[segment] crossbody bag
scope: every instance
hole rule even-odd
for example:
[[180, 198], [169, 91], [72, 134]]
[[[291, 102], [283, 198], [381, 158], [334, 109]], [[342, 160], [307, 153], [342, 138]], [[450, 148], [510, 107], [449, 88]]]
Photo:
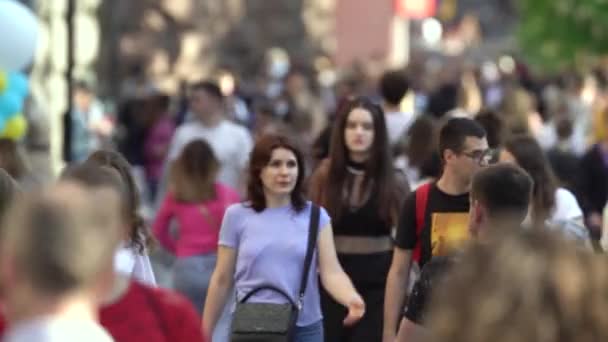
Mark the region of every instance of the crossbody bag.
[[[283, 291], [272, 286], [262, 286], [254, 289], [245, 295], [237, 304], [233, 319], [231, 330], [231, 342], [292, 342], [298, 316], [302, 308], [310, 268], [316, 244], [319, 227], [319, 221], [320, 211], [319, 207], [313, 205], [311, 211], [307, 243], [307, 248], [298, 296], [296, 303]], [[261, 290], [271, 290], [286, 298], [288, 302], [284, 304], [262, 303], [248, 303], [248, 299]]]

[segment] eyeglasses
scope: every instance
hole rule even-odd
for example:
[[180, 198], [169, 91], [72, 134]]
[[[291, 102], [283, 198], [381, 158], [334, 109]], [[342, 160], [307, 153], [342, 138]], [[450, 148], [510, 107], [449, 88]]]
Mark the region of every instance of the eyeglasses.
[[460, 154], [464, 155], [477, 162], [479, 165], [484, 166], [490, 165], [493, 161], [495, 156], [495, 151], [491, 149], [488, 149], [483, 151], [479, 150], [470, 152], [461, 152]]

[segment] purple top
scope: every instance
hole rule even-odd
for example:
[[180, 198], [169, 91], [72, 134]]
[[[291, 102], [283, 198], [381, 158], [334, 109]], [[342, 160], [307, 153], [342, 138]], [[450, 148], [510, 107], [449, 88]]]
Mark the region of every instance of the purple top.
[[148, 179], [159, 180], [162, 175], [164, 161], [166, 157], [169, 145], [172, 137], [175, 130], [175, 126], [172, 120], [167, 115], [157, 121], [149, 130], [145, 139], [144, 145], [145, 165], [145, 169]]
[[[230, 206], [226, 211], [220, 232], [219, 245], [234, 248], [237, 253], [236, 267], [234, 276], [237, 298], [241, 299], [251, 290], [263, 285], [270, 285], [286, 292], [296, 302], [306, 250], [311, 205], [309, 201], [304, 210], [297, 214], [290, 206], [276, 208], [269, 208], [259, 213], [241, 203]], [[306, 326], [322, 320], [317, 274], [318, 263], [316, 250], [312, 261], [302, 308], [297, 322], [297, 326]], [[281, 295], [273, 291], [263, 290], [254, 295], [248, 302], [285, 303], [288, 301]], [[321, 207], [319, 227], [319, 233], [330, 223], [329, 214]]]

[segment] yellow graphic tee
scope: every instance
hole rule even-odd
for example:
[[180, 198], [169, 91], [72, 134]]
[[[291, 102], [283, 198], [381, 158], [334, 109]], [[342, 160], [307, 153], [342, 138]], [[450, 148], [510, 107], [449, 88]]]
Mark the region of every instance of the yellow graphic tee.
[[469, 223], [469, 213], [447, 213], [432, 213], [431, 238], [431, 252], [432, 256], [444, 256], [461, 247], [470, 237], [468, 222]]

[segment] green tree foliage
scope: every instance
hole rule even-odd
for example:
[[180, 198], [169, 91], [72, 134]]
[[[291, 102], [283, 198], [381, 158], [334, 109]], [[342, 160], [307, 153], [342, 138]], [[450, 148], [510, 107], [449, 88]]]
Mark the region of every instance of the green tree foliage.
[[608, 54], [608, 0], [519, 0], [520, 24], [518, 30], [518, 38], [520, 47], [526, 58], [532, 63], [544, 69], [554, 69], [575, 66], [586, 59], [602, 56]]

